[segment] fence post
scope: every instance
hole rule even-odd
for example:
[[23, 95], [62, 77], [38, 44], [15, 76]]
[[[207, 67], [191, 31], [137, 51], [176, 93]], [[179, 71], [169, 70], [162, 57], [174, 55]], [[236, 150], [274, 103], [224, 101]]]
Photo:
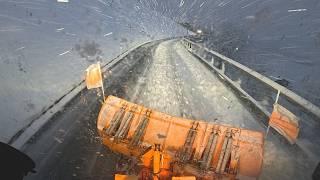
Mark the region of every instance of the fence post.
[[225, 64], [226, 63], [222, 62], [221, 71], [224, 75], [225, 73]]

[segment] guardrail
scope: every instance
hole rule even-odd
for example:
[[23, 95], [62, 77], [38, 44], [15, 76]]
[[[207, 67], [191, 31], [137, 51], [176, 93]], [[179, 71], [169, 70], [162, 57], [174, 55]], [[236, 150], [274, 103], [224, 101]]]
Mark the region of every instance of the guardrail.
[[226, 74], [226, 68], [230, 69], [230, 64], [234, 70], [244, 72], [249, 76], [259, 81], [264, 85], [269, 87], [276, 91], [272, 93], [281, 92], [281, 96], [285, 96], [291, 103], [296, 104], [303, 108], [305, 110], [311, 113], [320, 119], [320, 108], [315, 105], [307, 100], [300, 96], [283, 86], [273, 81], [267, 77], [239, 63], [215, 51], [206, 48], [183, 37], [182, 42], [189, 52], [195, 55], [217, 72], [223, 78], [247, 98], [262, 112], [267, 116], [270, 116], [270, 111], [259, 102], [242, 87], [242, 83], [234, 80], [233, 81], [230, 72]]

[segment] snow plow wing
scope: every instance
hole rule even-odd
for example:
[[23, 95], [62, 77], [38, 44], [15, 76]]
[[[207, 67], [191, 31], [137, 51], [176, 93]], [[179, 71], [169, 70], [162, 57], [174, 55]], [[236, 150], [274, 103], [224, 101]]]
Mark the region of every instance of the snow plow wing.
[[[171, 116], [124, 100], [110, 95], [106, 100], [101, 109], [98, 117], [97, 128], [104, 144], [113, 151], [132, 157], [139, 158], [141, 167], [143, 173], [138, 175], [140, 179], [144, 176], [149, 173], [151, 177], [156, 175], [162, 179], [170, 179], [175, 176], [193, 176], [198, 178], [209, 179], [221, 178], [224, 179], [232, 179], [244, 177], [258, 177], [262, 169], [264, 138], [262, 133], [254, 131], [201, 121], [197, 121]], [[156, 168], [160, 172], [154, 172]]]

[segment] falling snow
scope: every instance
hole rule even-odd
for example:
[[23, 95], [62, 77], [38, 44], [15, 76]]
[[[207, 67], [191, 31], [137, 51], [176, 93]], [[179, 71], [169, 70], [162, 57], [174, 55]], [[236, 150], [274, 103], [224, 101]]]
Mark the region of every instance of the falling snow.
[[[250, 107], [245, 107], [236, 94], [221, 82], [222, 75], [217, 76], [210, 71], [184, 48], [177, 40], [155, 42], [160, 39], [194, 35], [190, 39], [201, 45], [227, 56], [249, 67], [284, 86], [320, 107], [320, 12], [320, 3], [316, 0], [312, 1], [272, 0], [99, 0], [92, 1], [84, 0], [56, 0], [52, 1], [0, 0], [0, 115], [0, 141], [9, 142], [39, 119], [42, 115], [82, 81], [87, 66], [98, 61], [106, 64], [123, 53], [146, 42], [152, 42], [132, 52], [116, 67], [105, 74], [108, 94], [118, 95], [153, 108], [178, 116], [208, 120], [259, 130], [263, 129]], [[38, 142], [45, 142], [46, 147], [35, 143], [34, 147], [30, 146], [28, 152], [43, 161], [44, 154], [52, 162], [56, 161], [49, 158], [64, 157], [68, 159], [67, 165], [71, 170], [64, 174], [68, 178], [85, 177], [83, 169], [89, 169], [90, 173], [97, 171], [104, 175], [95, 179], [107, 179], [114, 178], [104, 168], [103, 164], [110, 161], [111, 153], [101, 147], [99, 137], [96, 133], [95, 119], [99, 110], [91, 107], [98, 107], [102, 94], [100, 90], [90, 92], [82, 92], [73, 101], [77, 106], [68, 105], [66, 109], [60, 108], [56, 111], [66, 112], [67, 117], [54, 117], [67, 127], [55, 127], [58, 131], [51, 132], [49, 140], [42, 136]], [[303, 123], [299, 143], [293, 147], [287, 145], [272, 135], [266, 139], [263, 172], [260, 179], [310, 179], [312, 171], [319, 160], [319, 138], [314, 138], [319, 126], [318, 120], [302, 118]], [[235, 82], [249, 86], [251, 91], [257, 91], [260, 85], [238, 78]], [[264, 105], [275, 99], [266, 95], [260, 95], [259, 102]], [[76, 147], [81, 145], [81, 149], [68, 149], [68, 143]], [[51, 150], [51, 146], [64, 148]], [[213, 64], [214, 58], [207, 57]], [[241, 95], [242, 99], [249, 98]], [[91, 162], [102, 163], [97, 165]], [[98, 169], [93, 170], [92, 165]]]

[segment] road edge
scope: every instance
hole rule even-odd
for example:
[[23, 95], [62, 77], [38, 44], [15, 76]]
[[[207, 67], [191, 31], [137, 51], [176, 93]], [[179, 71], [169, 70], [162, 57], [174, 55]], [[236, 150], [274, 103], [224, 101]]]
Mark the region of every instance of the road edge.
[[[84, 81], [85, 80], [81, 80], [77, 85], [70, 89], [67, 93], [63, 95], [59, 98], [51, 105], [42, 112], [32, 121], [26, 126], [20, 130], [12, 137], [8, 143], [9, 144], [14, 147], [21, 150], [26, 143], [52, 118], [55, 114], [64, 109], [65, 105], [80, 93], [80, 92], [86, 88]], [[102, 71], [103, 73], [107, 70], [115, 65], [126, 56], [133, 51], [138, 48], [150, 43], [155, 43], [172, 39], [177, 39], [181, 37], [171, 37], [162, 39], [147, 41], [139, 44], [125, 51], [108, 62], [102, 66]]]

